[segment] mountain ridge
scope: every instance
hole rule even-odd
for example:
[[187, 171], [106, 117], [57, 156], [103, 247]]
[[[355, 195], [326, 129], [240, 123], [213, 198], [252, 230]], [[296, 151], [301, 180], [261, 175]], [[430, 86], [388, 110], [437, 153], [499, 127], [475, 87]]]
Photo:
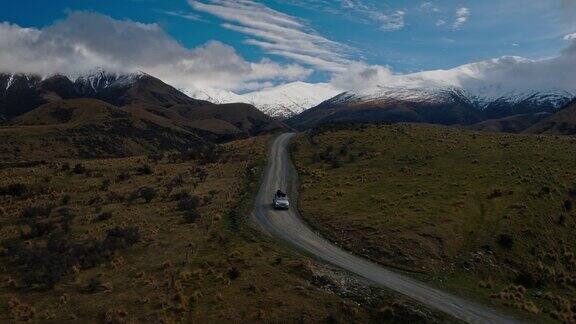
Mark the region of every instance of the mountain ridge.
[[349, 91], [323, 102], [319, 105], [291, 118], [286, 122], [291, 126], [301, 129], [311, 128], [321, 124], [335, 123], [380, 122], [388, 123], [405, 122], [428, 123], [447, 125], [471, 125], [493, 119], [504, 118], [515, 115], [547, 113], [555, 113], [574, 99], [575, 95], [571, 92], [564, 90], [551, 90], [516, 92], [509, 92], [499, 97], [482, 96], [460, 87], [395, 87], [377, 86], [360, 91]]

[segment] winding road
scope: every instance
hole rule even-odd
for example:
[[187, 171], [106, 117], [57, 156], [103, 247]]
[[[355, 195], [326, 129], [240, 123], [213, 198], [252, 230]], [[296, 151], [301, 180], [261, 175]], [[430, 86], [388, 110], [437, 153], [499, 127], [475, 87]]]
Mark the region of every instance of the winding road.
[[287, 133], [277, 137], [270, 148], [269, 159], [261, 187], [256, 198], [254, 210], [251, 216], [254, 223], [264, 232], [288, 243], [319, 260], [336, 266], [367, 279], [378, 285], [397, 292], [431, 308], [439, 310], [465, 322], [474, 323], [519, 323], [518, 320], [490, 308], [437, 289], [409, 277], [387, 269], [381, 266], [349, 253], [334, 245], [311, 230], [301, 219], [296, 207], [292, 205], [289, 211], [278, 211], [272, 208], [271, 201], [274, 193], [278, 188], [288, 192], [297, 190], [296, 181], [296, 174], [289, 174], [293, 169], [288, 156], [287, 147], [290, 140], [295, 134]]

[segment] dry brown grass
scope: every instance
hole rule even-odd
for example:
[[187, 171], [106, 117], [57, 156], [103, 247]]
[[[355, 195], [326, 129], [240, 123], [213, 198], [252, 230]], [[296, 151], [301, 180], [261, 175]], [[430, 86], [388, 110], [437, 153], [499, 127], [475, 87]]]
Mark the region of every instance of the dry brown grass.
[[[302, 264], [302, 257], [257, 236], [243, 224], [243, 213], [239, 211], [238, 196], [241, 192], [249, 198], [257, 183], [258, 172], [266, 155], [268, 137], [235, 142], [225, 145], [225, 153], [218, 162], [201, 165], [194, 161], [183, 162], [167, 157], [160, 160], [141, 156], [120, 159], [76, 160], [62, 160], [34, 166], [0, 169], [0, 188], [19, 183], [25, 185], [26, 193], [19, 197], [0, 196], [0, 240], [21, 240], [21, 216], [26, 207], [55, 205], [48, 218], [55, 218], [62, 207], [74, 215], [68, 239], [76, 243], [100, 241], [112, 228], [138, 228], [141, 240], [133, 246], [115, 251], [102, 262], [92, 267], [73, 266], [56, 284], [53, 289], [41, 290], [28, 288], [21, 277], [21, 270], [14, 267], [5, 253], [0, 255], [0, 322], [10, 318], [59, 321], [70, 320], [86, 322], [102, 321], [108, 323], [143, 322], [315, 322], [324, 320], [334, 313], [346, 321], [366, 321], [371, 315], [367, 308], [355, 307], [353, 313], [341, 309], [342, 298], [311, 284], [309, 271], [295, 271], [291, 264]], [[200, 216], [192, 223], [186, 221], [175, 197], [181, 192], [199, 198], [196, 210]], [[144, 199], [129, 201], [130, 194], [142, 187], [153, 187], [157, 195], [147, 203]], [[32, 246], [43, 246], [52, 234], [48, 233], [23, 243]], [[153, 172], [142, 172], [142, 166], [147, 164]]]

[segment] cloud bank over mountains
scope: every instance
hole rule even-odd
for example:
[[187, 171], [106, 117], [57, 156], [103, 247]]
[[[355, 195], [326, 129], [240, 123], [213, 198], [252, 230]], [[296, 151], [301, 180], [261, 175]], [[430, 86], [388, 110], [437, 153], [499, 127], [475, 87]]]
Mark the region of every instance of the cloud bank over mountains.
[[[98, 68], [121, 73], [141, 71], [154, 75], [179, 88], [187, 90], [206, 88], [239, 91], [257, 90], [279, 84], [306, 79], [316, 71], [327, 72], [334, 87], [344, 90], [364, 89], [376, 86], [429, 87], [458, 87], [471, 88], [481, 91], [519, 91], [539, 89], [565, 89], [576, 91], [576, 38], [573, 33], [564, 37], [567, 47], [554, 57], [538, 60], [509, 56], [464, 65], [453, 69], [421, 72], [409, 74], [397, 74], [388, 66], [372, 65], [352, 59], [348, 55], [354, 49], [320, 35], [304, 21], [249, 0], [214, 0], [209, 2], [189, 0], [190, 6], [199, 12], [216, 17], [222, 21], [222, 27], [247, 35], [245, 43], [259, 48], [272, 57], [250, 62], [239, 55], [233, 47], [214, 40], [195, 48], [186, 48], [168, 34], [158, 24], [146, 24], [129, 20], [118, 20], [94, 12], [72, 12], [64, 19], [42, 29], [21, 27], [8, 22], [0, 23], [0, 72], [33, 73], [46, 76], [58, 73], [72, 76]], [[453, 24], [464, 24], [471, 12], [462, 8], [457, 13], [458, 20]], [[343, 1], [354, 10], [365, 10], [355, 1]], [[288, 63], [279, 63], [273, 59], [279, 58]]]
[[5, 22], [0, 24], [0, 71], [9, 72], [32, 73], [47, 75], [58, 73], [72, 75], [96, 68], [123, 73], [141, 71], [152, 74], [180, 87], [187, 87], [192, 80], [198, 86], [219, 87], [230, 89], [255, 89], [274, 82], [292, 81], [305, 78], [313, 71], [298, 64], [280, 64], [267, 59], [256, 62], [250, 62], [238, 55], [234, 48], [215, 40], [193, 49], [187, 49], [167, 34], [156, 24], [147, 24], [126, 20], [117, 20], [101, 14], [88, 12], [72, 12], [67, 18], [42, 29], [26, 28]]
[[452, 69], [428, 71], [409, 74], [395, 74], [388, 68], [380, 66], [370, 66], [360, 63], [351, 65], [347, 72], [335, 75], [330, 82], [337, 87], [342, 88], [346, 86], [352, 90], [360, 90], [379, 86], [417, 88], [431, 88], [457, 87], [470, 90], [479, 94], [490, 96], [499, 96], [511, 92], [522, 92], [534, 90], [567, 90], [576, 93], [576, 39], [567, 38], [568, 46], [555, 57], [539, 60], [532, 60], [520, 57], [508, 56], [463, 65]]

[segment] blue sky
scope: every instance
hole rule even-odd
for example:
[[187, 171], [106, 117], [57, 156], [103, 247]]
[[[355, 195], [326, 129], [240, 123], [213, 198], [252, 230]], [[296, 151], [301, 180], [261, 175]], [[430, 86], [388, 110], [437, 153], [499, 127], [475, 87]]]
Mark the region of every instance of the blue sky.
[[[456, 0], [434, 1], [328, 0], [260, 0], [255, 7], [264, 21], [275, 22], [278, 17], [287, 17], [289, 24], [282, 22], [279, 26], [293, 28], [296, 36], [302, 34], [313, 35], [312, 48], [278, 50], [279, 46], [293, 46], [288, 43], [299, 42], [299, 38], [291, 39], [287, 44], [254, 34], [254, 26], [249, 22], [236, 20], [225, 16], [225, 10], [234, 8], [236, 2], [229, 0], [116, 0], [112, 1], [92, 0], [43, 0], [21, 1], [4, 0], [0, 20], [23, 27], [46, 28], [67, 17], [70, 12], [85, 11], [102, 14], [116, 19], [157, 25], [186, 48], [193, 49], [211, 40], [217, 40], [234, 48], [240, 56], [249, 62], [256, 62], [266, 57], [280, 64], [298, 64], [313, 71], [306, 78], [312, 81], [320, 81], [328, 78], [340, 65], [358, 61], [371, 65], [389, 66], [395, 73], [403, 73], [448, 68], [471, 62], [507, 55], [514, 55], [537, 59], [554, 56], [566, 46], [565, 36], [576, 31], [576, 1], [570, 0]], [[311, 63], [310, 58], [321, 58], [323, 62]], [[255, 32], [269, 32], [266, 25]], [[237, 0], [236, 3], [251, 2], [247, 0]], [[307, 57], [295, 56], [304, 53]]]

